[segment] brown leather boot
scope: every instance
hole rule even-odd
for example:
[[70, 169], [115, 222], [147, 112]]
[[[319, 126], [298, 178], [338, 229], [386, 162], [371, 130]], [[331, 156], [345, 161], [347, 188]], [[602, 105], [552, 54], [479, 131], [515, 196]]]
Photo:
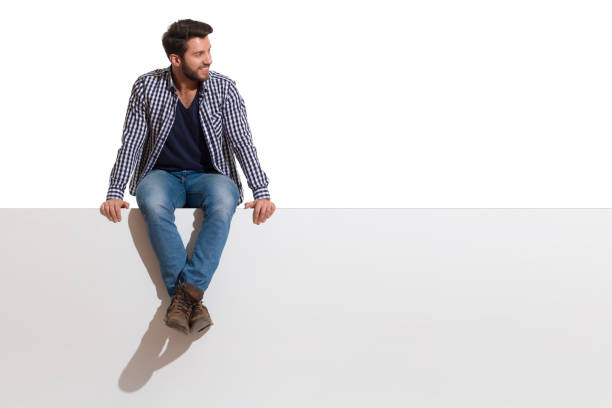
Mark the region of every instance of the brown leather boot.
[[189, 325], [189, 320], [193, 305], [200, 302], [204, 292], [196, 286], [190, 283], [186, 283], [185, 285], [178, 285], [176, 292], [172, 299], [171, 303], [167, 310], [165, 321], [168, 326], [188, 334], [190, 330]]
[[190, 318], [190, 326], [192, 332], [201, 332], [213, 325], [210, 315], [205, 305], [200, 301], [193, 306]]

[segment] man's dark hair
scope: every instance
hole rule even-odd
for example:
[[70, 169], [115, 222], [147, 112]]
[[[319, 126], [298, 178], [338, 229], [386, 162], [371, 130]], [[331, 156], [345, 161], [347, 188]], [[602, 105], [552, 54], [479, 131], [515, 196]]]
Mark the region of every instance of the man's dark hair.
[[213, 32], [213, 28], [209, 25], [205, 23], [188, 19], [184, 19], [175, 22], [170, 25], [167, 32], [164, 33], [162, 37], [162, 44], [169, 59], [170, 54], [177, 54], [184, 60], [184, 54], [187, 49], [187, 42], [190, 38], [197, 37], [202, 38]]

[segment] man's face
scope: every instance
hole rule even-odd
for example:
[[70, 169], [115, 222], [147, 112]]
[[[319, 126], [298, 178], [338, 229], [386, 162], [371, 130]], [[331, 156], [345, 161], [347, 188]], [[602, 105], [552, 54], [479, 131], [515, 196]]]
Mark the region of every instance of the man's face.
[[187, 40], [187, 49], [184, 54], [184, 58], [181, 62], [181, 71], [189, 79], [197, 81], [205, 81], [209, 79], [209, 67], [213, 61], [210, 52], [211, 46], [208, 37], [201, 38], [197, 37]]

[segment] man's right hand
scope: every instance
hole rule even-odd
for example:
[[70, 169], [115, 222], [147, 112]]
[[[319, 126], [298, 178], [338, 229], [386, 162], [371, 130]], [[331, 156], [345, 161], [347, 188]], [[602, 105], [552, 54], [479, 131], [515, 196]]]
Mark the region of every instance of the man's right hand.
[[111, 221], [116, 222], [121, 222], [121, 215], [120, 208], [129, 208], [129, 203], [120, 199], [108, 199], [107, 201], [103, 202], [100, 208], [100, 213], [105, 216]]

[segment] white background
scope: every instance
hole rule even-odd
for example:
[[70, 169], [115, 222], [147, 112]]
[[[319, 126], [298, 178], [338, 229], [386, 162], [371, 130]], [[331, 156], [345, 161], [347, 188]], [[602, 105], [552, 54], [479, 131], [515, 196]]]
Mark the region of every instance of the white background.
[[[269, 177], [272, 200], [280, 207], [609, 207], [612, 201], [609, 185], [612, 93], [611, 6], [607, 1], [310, 1], [302, 3], [273, 1], [193, 1], [175, 2], [146, 0], [96, 3], [63, 1], [3, 3], [0, 9], [2, 142], [0, 169], [2, 176], [1, 207], [99, 207], [106, 195], [109, 175], [118, 151], [131, 85], [140, 74], [169, 65], [161, 44], [161, 36], [172, 22], [186, 17], [211, 23], [212, 69], [235, 80], [246, 104], [249, 121], [262, 166]], [[243, 175], [246, 201], [253, 198]], [[137, 207], [126, 186], [126, 200]]]

